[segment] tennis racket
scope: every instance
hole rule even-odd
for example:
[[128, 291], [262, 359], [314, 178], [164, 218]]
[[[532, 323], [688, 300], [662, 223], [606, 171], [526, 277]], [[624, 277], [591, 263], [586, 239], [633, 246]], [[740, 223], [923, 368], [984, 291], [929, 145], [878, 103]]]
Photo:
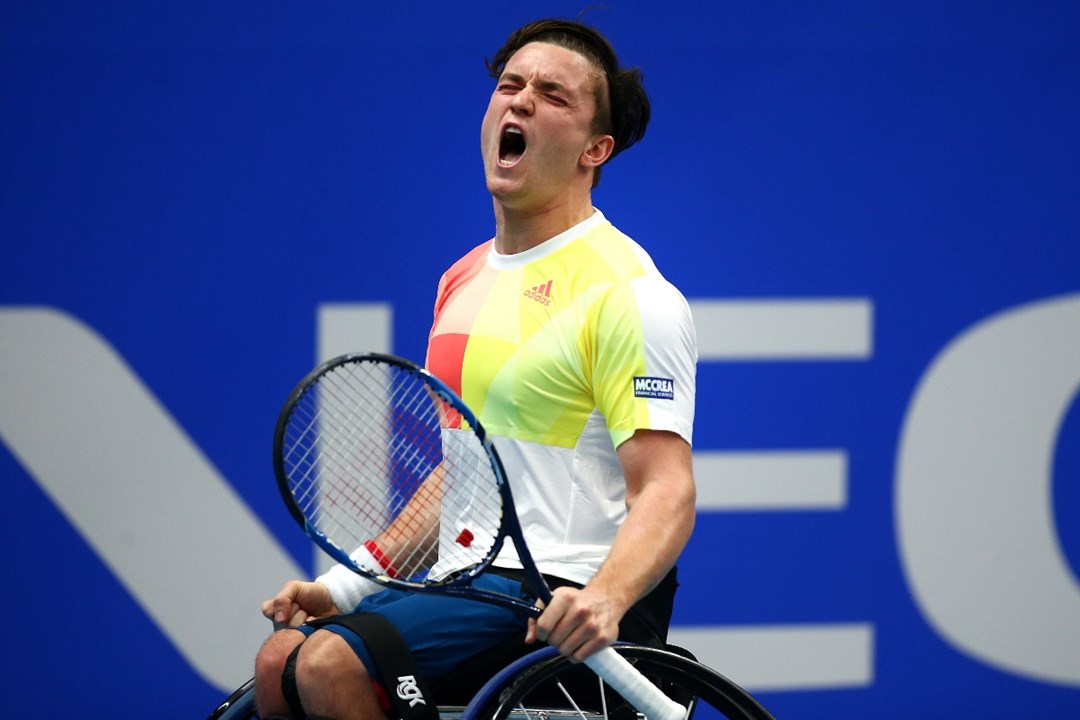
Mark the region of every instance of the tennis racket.
[[[537, 618], [542, 610], [522, 599], [472, 587], [470, 583], [494, 561], [508, 537], [514, 545], [526, 576], [545, 604], [551, 600], [551, 591], [533, 561], [522, 532], [502, 463], [480, 423], [461, 399], [443, 382], [408, 360], [382, 354], [342, 355], [318, 366], [292, 391], [279, 417], [275, 432], [273, 458], [278, 487], [291, 515], [323, 550], [338, 562], [382, 585], [413, 591], [442, 593], [503, 605]], [[610, 647], [588, 657], [585, 663], [650, 720], [684, 720], [687, 710], [666, 696]]]

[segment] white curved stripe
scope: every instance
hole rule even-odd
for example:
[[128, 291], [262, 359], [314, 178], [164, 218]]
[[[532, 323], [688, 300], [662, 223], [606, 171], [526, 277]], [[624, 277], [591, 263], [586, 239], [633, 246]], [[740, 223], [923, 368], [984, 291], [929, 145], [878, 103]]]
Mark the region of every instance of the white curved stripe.
[[215, 686], [228, 691], [250, 676], [255, 650], [268, 633], [269, 625], [259, 612], [259, 603], [286, 580], [302, 573], [221, 475], [107, 341], [74, 317], [51, 308], [0, 309], [0, 438], [195, 670]]

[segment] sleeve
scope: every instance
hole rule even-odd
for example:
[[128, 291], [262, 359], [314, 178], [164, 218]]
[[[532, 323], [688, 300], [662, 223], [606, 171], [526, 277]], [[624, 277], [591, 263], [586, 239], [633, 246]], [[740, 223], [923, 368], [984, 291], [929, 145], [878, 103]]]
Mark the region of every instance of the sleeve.
[[609, 432], [616, 447], [640, 429], [664, 430], [677, 433], [691, 444], [695, 406], [697, 349], [696, 335], [688, 303], [675, 287], [659, 275], [647, 275], [613, 288], [603, 303], [597, 318], [594, 377], [594, 392], [597, 406], [607, 419]]

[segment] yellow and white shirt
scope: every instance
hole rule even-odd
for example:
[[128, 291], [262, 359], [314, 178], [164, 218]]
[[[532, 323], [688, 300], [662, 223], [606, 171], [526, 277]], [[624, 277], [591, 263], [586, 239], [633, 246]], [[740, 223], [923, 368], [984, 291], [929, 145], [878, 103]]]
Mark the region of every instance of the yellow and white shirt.
[[[530, 250], [510, 256], [498, 255], [491, 240], [477, 247], [452, 266], [440, 280], [426, 366], [463, 398], [493, 439], [507, 472], [527, 542], [541, 571], [586, 584], [607, 556], [617, 528], [625, 516], [625, 484], [615, 449], [638, 429], [668, 430], [691, 442], [695, 391], [696, 339], [688, 305], [677, 289], [662, 277], [646, 252], [596, 211], [589, 219]], [[521, 567], [509, 543], [494, 564], [505, 567]]]

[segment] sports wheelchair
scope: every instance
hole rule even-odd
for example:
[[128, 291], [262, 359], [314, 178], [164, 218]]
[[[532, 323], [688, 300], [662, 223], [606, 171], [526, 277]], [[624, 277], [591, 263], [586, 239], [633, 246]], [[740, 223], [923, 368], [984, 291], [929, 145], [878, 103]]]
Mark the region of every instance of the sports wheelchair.
[[[440, 720], [638, 720], [642, 717], [584, 665], [572, 663], [552, 647], [545, 647], [520, 657], [499, 670], [469, 699], [455, 697], [451, 689], [463, 686], [454, 672], [433, 689], [439, 703]], [[721, 674], [698, 662], [688, 651], [672, 646], [660, 649], [631, 644], [616, 644], [615, 649], [675, 700], [688, 709], [687, 719], [774, 720], [773, 716], [747, 692]], [[249, 680], [210, 715], [207, 720], [255, 720], [253, 680]], [[469, 672], [475, 673], [475, 668], [463, 668]]]

